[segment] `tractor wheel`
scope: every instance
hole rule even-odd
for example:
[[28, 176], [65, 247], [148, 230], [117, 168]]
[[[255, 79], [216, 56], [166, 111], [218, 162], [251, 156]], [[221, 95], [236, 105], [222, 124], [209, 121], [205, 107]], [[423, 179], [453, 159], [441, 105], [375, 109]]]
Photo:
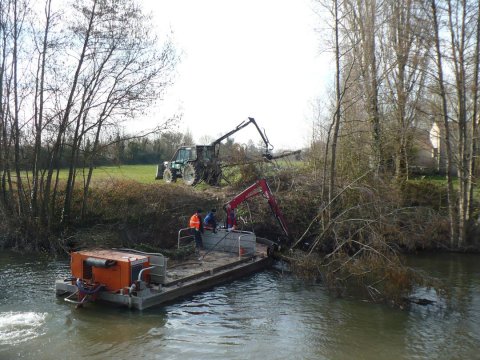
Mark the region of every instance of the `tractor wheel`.
[[200, 179], [200, 171], [191, 163], [189, 163], [185, 165], [183, 172], [183, 180], [186, 185], [191, 186], [192, 186], [198, 183]]
[[218, 186], [220, 185], [220, 181], [222, 177], [222, 174], [221, 169], [217, 169], [217, 170], [212, 172], [209, 176], [207, 180], [208, 184], [212, 186]]
[[176, 176], [172, 173], [171, 169], [167, 168], [163, 173], [163, 178], [167, 184], [168, 183], [175, 182], [176, 180]]
[[157, 166], [157, 170], [155, 179], [158, 180], [163, 179], [163, 174], [165, 170], [165, 166], [164, 164], [160, 164]]

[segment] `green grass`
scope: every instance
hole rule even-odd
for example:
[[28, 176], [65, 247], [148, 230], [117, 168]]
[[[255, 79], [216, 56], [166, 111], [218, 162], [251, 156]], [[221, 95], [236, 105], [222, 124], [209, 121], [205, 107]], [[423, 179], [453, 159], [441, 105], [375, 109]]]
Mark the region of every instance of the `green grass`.
[[[440, 184], [444, 183], [446, 186], [446, 176], [442, 175], [412, 175], [414, 176], [410, 176], [410, 180], [413, 181], [418, 181], [425, 180], [433, 182]], [[454, 177], [454, 181], [458, 180], [456, 179], [458, 178]]]
[[[447, 181], [446, 176], [438, 175], [430, 175], [428, 176], [420, 176], [412, 177], [409, 181], [418, 183], [422, 181], [427, 181], [432, 183], [438, 186], [444, 187], [446, 190], [447, 186]], [[474, 185], [474, 187], [473, 191], [474, 195], [473, 195], [475, 200], [480, 202], [480, 189], [478, 185]], [[453, 183], [454, 189], [455, 191], [459, 189], [459, 184], [458, 179], [455, 175], [453, 178]]]
[[[151, 184], [162, 180], [155, 180], [156, 175], [157, 165], [152, 164], [148, 165], [133, 165], [111, 166], [101, 166], [94, 168], [92, 182], [110, 180], [130, 180], [145, 184]], [[84, 168], [84, 174], [82, 169], [77, 169], [76, 181], [79, 183], [83, 181], [83, 177], [88, 175], [88, 168]], [[67, 181], [69, 169], [65, 168], [60, 170], [59, 177], [61, 181]], [[22, 175], [22, 179], [25, 184], [31, 181], [32, 177], [31, 173], [23, 172]], [[14, 184], [16, 184], [15, 177], [13, 179]], [[55, 178], [56, 173], [54, 173]]]
[[[110, 166], [104, 166], [95, 168], [93, 174], [93, 181], [102, 181], [111, 179], [120, 180], [131, 180], [146, 184], [151, 184], [157, 182], [163, 183], [163, 180], [155, 180], [157, 165], [155, 164], [151, 164], [149, 165], [132, 165]], [[276, 165], [281, 167], [288, 168], [304, 166], [304, 162], [284, 159], [276, 160]], [[237, 181], [240, 175], [238, 166], [224, 168], [225, 176], [232, 182]], [[60, 172], [60, 179], [66, 179], [68, 171], [65, 169]], [[262, 170], [266, 172], [265, 176], [274, 169], [271, 166], [267, 167]], [[76, 178], [79, 180], [83, 176], [80, 169]], [[222, 185], [226, 185], [226, 181], [222, 181]]]
[[[161, 180], [155, 180], [156, 172], [156, 165], [124, 165], [120, 166], [110, 166], [98, 167], [94, 169], [93, 176], [93, 181], [97, 181], [113, 179], [120, 180], [131, 180], [136, 181], [140, 183], [148, 184], [153, 183]], [[81, 177], [81, 173], [77, 176]], [[67, 173], [65, 170], [65, 176]]]

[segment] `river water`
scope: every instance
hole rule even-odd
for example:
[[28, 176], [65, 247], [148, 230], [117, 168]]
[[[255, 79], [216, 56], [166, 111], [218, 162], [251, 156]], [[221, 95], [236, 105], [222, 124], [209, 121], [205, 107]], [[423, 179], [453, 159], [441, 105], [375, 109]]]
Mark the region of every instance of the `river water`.
[[327, 293], [321, 284], [306, 283], [278, 270], [269, 270], [181, 300], [171, 305], [145, 310], [141, 312], [90, 303], [85, 309], [76, 309], [54, 295], [54, 280], [69, 275], [68, 262], [30, 256], [22, 256], [9, 252], [0, 252], [0, 359], [137, 359], [425, 359], [480, 359], [480, 255], [432, 255], [410, 259], [410, 264], [448, 282], [448, 300], [437, 297], [433, 291], [418, 288], [418, 295], [435, 300], [434, 304], [425, 306], [415, 305], [404, 311], [353, 299], [339, 299]]

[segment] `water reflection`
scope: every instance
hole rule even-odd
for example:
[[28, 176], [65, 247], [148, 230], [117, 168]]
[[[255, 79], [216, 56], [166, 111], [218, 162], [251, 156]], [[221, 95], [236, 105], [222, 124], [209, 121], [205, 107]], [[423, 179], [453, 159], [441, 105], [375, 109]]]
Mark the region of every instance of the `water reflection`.
[[480, 256], [474, 255], [442, 254], [431, 257], [421, 256], [409, 259], [412, 265], [422, 269], [429, 274], [443, 280], [448, 286], [447, 300], [438, 299], [436, 303], [430, 306], [415, 306], [409, 313], [409, 320], [406, 332], [406, 348], [411, 358], [423, 358], [456, 359], [478, 358], [479, 355], [477, 351], [480, 347], [480, 311], [480, 268], [479, 264]]
[[[54, 278], [68, 275], [68, 262], [24, 257], [2, 253], [0, 259], [0, 358], [71, 359], [139, 358], [154, 359], [293, 359], [354, 359], [476, 358], [480, 347], [480, 269], [477, 264], [479, 257], [448, 255], [414, 259], [411, 264], [452, 283], [449, 301], [425, 306], [415, 305], [406, 312], [358, 301], [332, 297], [318, 284], [306, 283], [275, 271], [267, 271], [184, 299], [168, 306], [148, 309], [142, 312], [93, 304], [82, 310], [77, 310], [54, 296]], [[425, 296], [436, 297], [427, 289], [418, 289]]]

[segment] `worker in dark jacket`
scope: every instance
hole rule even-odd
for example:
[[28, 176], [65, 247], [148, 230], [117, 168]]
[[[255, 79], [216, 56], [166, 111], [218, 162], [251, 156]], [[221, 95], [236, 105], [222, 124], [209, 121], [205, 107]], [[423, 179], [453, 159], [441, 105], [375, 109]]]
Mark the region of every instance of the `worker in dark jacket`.
[[197, 251], [201, 249], [203, 249], [203, 243], [201, 234], [202, 234], [204, 230], [203, 225], [202, 219], [200, 214], [202, 211], [201, 209], [197, 209], [197, 210], [191, 217], [189, 222], [189, 226], [192, 230], [194, 234], [196, 247]]
[[204, 220], [204, 223], [205, 229], [211, 230], [215, 233], [216, 232], [217, 222], [215, 217], [216, 209], [211, 209], [211, 210], [206, 216]]
[[235, 209], [230, 209], [230, 205], [227, 205], [226, 212], [227, 210], [227, 216], [226, 223], [227, 231], [236, 230], [237, 226], [236, 216], [235, 211]]

